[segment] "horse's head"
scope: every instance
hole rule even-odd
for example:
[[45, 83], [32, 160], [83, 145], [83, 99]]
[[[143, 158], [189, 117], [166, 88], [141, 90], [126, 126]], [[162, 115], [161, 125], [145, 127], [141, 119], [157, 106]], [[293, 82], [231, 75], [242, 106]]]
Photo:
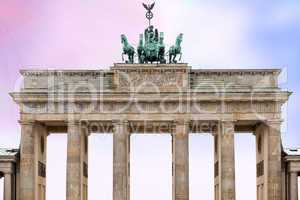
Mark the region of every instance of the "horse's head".
[[176, 44], [180, 45], [182, 42], [183, 38], [183, 34], [181, 33], [180, 33], [177, 38], [176, 40]]
[[139, 39], [139, 46], [143, 46], [143, 42], [144, 38], [143, 40], [143, 34], [140, 34]]
[[125, 35], [123, 33], [121, 36], [121, 42], [122, 44], [127, 42], [127, 39]]

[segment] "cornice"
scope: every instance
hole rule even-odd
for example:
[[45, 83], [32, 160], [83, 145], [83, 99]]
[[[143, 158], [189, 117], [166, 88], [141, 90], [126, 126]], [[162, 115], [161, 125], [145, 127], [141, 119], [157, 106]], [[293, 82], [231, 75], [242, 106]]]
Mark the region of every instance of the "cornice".
[[279, 91], [277, 92], [265, 92], [253, 93], [249, 92], [240, 94], [240, 92], [225, 93], [222, 95], [216, 97], [215, 93], [208, 93], [210, 92], [202, 93], [200, 92], [191, 94], [187, 93], [133, 93], [114, 93], [116, 92], [98, 93], [93, 94], [87, 93], [69, 93], [65, 96], [66, 93], [60, 93], [54, 94], [45, 92], [41, 93], [29, 93], [25, 92], [17, 93], [11, 93], [11, 95], [15, 101], [19, 103], [26, 102], [86, 102], [97, 101], [108, 102], [106, 101], [115, 102], [161, 102], [164, 97], [168, 98], [163, 102], [178, 102], [178, 98], [180, 97], [182, 102], [189, 101], [195, 102], [206, 101], [218, 102], [219, 101], [233, 102], [238, 101], [238, 102], [249, 101], [267, 101], [283, 103], [287, 101], [288, 97], [287, 92], [283, 91]]
[[281, 73], [281, 69], [277, 68], [273, 69], [193, 69], [191, 70], [191, 74], [195, 74], [200, 75], [200, 74], [207, 75], [245, 75], [267, 75], [271, 74], [274, 75], [278, 75]]
[[64, 76], [104, 76], [110, 74], [110, 75], [114, 73], [113, 72], [109, 70], [20, 70], [20, 74], [24, 76]]
[[[274, 69], [194, 69], [190, 68], [187, 64], [169, 65], [170, 64], [162, 65], [154, 65], [146, 64], [142, 65], [130, 64], [125, 65], [117, 64], [110, 69], [104, 70], [40, 70], [26, 69], [20, 70], [21, 75], [26, 76], [48, 76], [52, 75], [59, 76], [75, 76], [73, 75], [85, 76], [87, 75], [96, 76], [108, 74], [113, 74], [114, 70], [129, 71], [135, 70], [136, 71], [153, 70], [151, 71], [164, 70], [178, 70], [184, 68], [190, 70], [190, 74], [194, 74], [201, 75], [199, 74], [208, 75], [247, 75], [245, 74], [252, 75], [270, 75], [268, 74], [278, 75], [281, 73], [281, 69], [278, 68]], [[154, 67], [149, 69], [149, 66]]]

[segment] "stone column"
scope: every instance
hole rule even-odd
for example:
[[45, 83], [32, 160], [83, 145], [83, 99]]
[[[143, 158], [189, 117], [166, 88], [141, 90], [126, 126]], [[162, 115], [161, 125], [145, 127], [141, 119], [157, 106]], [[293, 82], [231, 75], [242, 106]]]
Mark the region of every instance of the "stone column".
[[281, 121], [267, 121], [266, 123], [262, 123], [258, 125], [256, 129], [257, 145], [257, 183], [262, 189], [262, 199], [282, 200], [282, 164], [281, 133], [280, 135]]
[[177, 121], [175, 125], [175, 130], [172, 136], [172, 140], [173, 152], [172, 150], [173, 158], [173, 200], [188, 200], [189, 198], [189, 145], [188, 141], [189, 137], [189, 124], [187, 121], [181, 120], [182, 121]]
[[290, 185], [289, 183], [290, 187], [290, 200], [298, 200], [298, 173], [296, 172], [290, 172]]
[[129, 179], [129, 168], [130, 158], [129, 154], [130, 142], [130, 135], [128, 129], [128, 123], [125, 121], [117, 121], [113, 122], [114, 127], [113, 140], [113, 200], [130, 200]]
[[214, 200], [218, 200], [220, 199], [219, 195], [219, 187], [220, 185], [219, 180], [220, 180], [219, 173], [220, 175], [219, 168], [219, 154], [220, 150], [219, 143], [219, 136], [220, 128], [219, 124], [214, 127], [213, 128], [213, 134], [212, 132], [214, 139]]
[[46, 152], [45, 154], [47, 132], [47, 128], [43, 125], [37, 122], [31, 121], [21, 121], [21, 135], [20, 158], [20, 199], [25, 200], [39, 200], [41, 196], [45, 196], [45, 192], [44, 190], [46, 182], [45, 180], [46, 178]]
[[21, 133], [20, 164], [20, 199], [25, 200], [35, 200], [35, 188], [36, 190], [35, 183], [35, 153], [34, 155], [35, 149], [34, 140], [35, 136], [34, 131], [34, 123], [32, 122], [20, 122], [21, 126]]
[[84, 200], [88, 197], [85, 194], [85, 179], [87, 179], [87, 175], [85, 170], [87, 170], [87, 164], [84, 156], [87, 152], [85, 151], [84, 142], [86, 135], [85, 131], [80, 128], [80, 123], [76, 121], [76, 122], [73, 121], [68, 123], [68, 133], [67, 156], [67, 183], [66, 200]]
[[235, 164], [234, 141], [234, 122], [230, 121], [221, 121], [215, 129], [215, 135], [214, 133], [215, 141], [215, 198], [217, 200], [235, 200]]
[[83, 149], [82, 153], [83, 161], [82, 169], [83, 173], [82, 177], [83, 181], [82, 189], [83, 193], [83, 200], [87, 200], [88, 198], [88, 137], [90, 133], [89, 134], [88, 130], [82, 130], [84, 134], [83, 137], [82, 143]]
[[5, 173], [4, 178], [4, 200], [12, 200], [12, 174], [10, 173]]
[[268, 196], [269, 197], [265, 199], [280, 200], [282, 199], [282, 178], [281, 174], [282, 166], [282, 153], [281, 144], [282, 146], [281, 137], [281, 122], [277, 121], [269, 121], [267, 124], [265, 135], [268, 139], [267, 141], [268, 143], [267, 148], [268, 148], [265, 155], [265, 160], [267, 160], [266, 164], [267, 174], [267, 180], [266, 180], [268, 187], [267, 192]]

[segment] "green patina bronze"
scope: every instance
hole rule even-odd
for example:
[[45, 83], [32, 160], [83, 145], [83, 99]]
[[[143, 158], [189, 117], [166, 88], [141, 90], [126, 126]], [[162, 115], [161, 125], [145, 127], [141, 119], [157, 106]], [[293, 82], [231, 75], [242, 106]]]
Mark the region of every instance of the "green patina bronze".
[[[157, 29], [155, 29], [151, 24], [151, 20], [153, 17], [152, 9], [154, 8], [155, 3], [149, 5], [143, 4], [143, 5], [147, 11], [146, 17], [149, 21], [149, 26], [145, 29], [144, 34], [140, 34], [139, 43], [137, 49], [138, 62], [142, 64], [145, 63], [166, 63], [166, 54], [164, 40], [164, 33], [162, 32], [159, 33]], [[180, 55], [179, 62], [182, 56], [181, 47], [181, 43], [183, 38], [183, 34], [180, 34], [177, 38], [175, 44], [169, 49], [168, 53], [169, 59], [169, 63], [177, 63], [176, 56]], [[125, 35], [123, 33], [121, 36], [123, 47], [122, 60], [124, 61], [124, 55], [128, 55], [128, 61], [125, 61], [127, 63], [134, 63], [135, 50], [129, 43]]]
[[127, 63], [134, 63], [134, 57], [135, 51], [134, 47], [130, 45], [128, 41], [126, 36], [123, 33], [121, 36], [121, 43], [123, 44], [123, 48], [122, 59], [124, 61], [124, 55], [127, 55], [128, 56], [128, 60], [125, 61]]
[[177, 63], [176, 57], [178, 56], [176, 55], [180, 55], [179, 61], [181, 61], [182, 55], [181, 49], [181, 45], [183, 37], [183, 34], [182, 33], [178, 35], [176, 39], [175, 45], [171, 46], [168, 53], [169, 53], [169, 63]]
[[163, 34], [162, 32], [159, 34], [157, 29], [154, 30], [154, 28], [151, 24], [144, 32], [144, 35], [140, 33], [140, 38], [139, 45], [137, 51], [139, 63], [154, 63], [152, 62], [166, 63], [165, 54], [165, 46], [163, 40]]

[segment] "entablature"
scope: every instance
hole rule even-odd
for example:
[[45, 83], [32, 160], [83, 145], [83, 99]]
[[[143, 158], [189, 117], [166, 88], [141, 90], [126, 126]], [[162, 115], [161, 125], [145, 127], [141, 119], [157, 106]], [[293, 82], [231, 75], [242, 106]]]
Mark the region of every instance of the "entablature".
[[116, 64], [108, 70], [22, 70], [21, 73], [24, 78], [24, 86], [20, 92], [11, 93], [12, 98], [20, 105], [21, 114], [41, 114], [45, 115], [52, 114], [80, 114], [84, 115], [105, 114], [119, 115], [142, 114], [148, 115], [157, 114], [164, 117], [170, 114], [177, 114], [200, 115], [204, 114], [213, 115], [228, 114], [237, 116], [256, 115], [260, 116], [267, 115], [274, 115], [279, 118], [282, 104], [287, 101], [290, 93], [282, 90], [278, 86], [279, 69], [244, 69], [240, 70], [234, 69], [193, 69], [186, 64]]

